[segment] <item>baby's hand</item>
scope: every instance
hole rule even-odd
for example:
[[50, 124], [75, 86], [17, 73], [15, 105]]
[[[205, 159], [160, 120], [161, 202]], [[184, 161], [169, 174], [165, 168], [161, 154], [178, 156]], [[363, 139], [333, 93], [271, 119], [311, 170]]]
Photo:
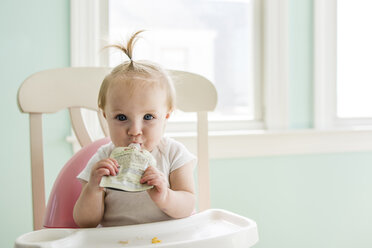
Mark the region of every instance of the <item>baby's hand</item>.
[[155, 167], [153, 166], [149, 166], [145, 171], [140, 181], [141, 184], [146, 183], [151, 186], [155, 186], [147, 191], [152, 200], [156, 203], [165, 200], [167, 193], [168, 188], [167, 185], [167, 181], [164, 174]]
[[118, 173], [119, 169], [118, 168], [119, 166], [116, 160], [112, 158], [108, 158], [100, 161], [95, 164], [91, 170], [90, 179], [88, 183], [90, 187], [102, 190], [104, 188], [99, 187], [100, 182], [103, 176], [108, 176], [110, 175], [114, 176]]

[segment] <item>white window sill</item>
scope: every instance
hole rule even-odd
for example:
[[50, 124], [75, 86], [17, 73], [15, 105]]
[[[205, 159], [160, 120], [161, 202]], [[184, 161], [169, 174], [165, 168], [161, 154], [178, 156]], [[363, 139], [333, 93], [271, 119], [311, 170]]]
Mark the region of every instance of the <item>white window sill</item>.
[[[263, 130], [249, 131], [217, 132], [210, 132], [209, 141], [209, 153], [210, 158], [235, 158], [261, 156], [284, 155], [309, 154], [349, 152], [372, 151], [372, 127], [368, 129], [352, 130], [351, 129], [329, 130], [317, 130], [313, 129], [280, 131], [267, 131]], [[169, 134], [172, 137], [186, 145], [190, 151], [196, 154], [196, 136], [192, 134], [183, 134], [179, 133], [175, 134]]]
[[[332, 153], [349, 152], [372, 151], [372, 127], [361, 129], [352, 129], [322, 130], [311, 129], [301, 130], [275, 131], [256, 130], [248, 131], [229, 131], [209, 132], [209, 155], [211, 159], [234, 158], [239, 158], [259, 156], [288, 155], [309, 154]], [[196, 133], [167, 133], [166, 135], [171, 137], [183, 143], [192, 153], [196, 154]], [[71, 136], [66, 139], [73, 145], [74, 151], [79, 150], [79, 145], [75, 137]]]

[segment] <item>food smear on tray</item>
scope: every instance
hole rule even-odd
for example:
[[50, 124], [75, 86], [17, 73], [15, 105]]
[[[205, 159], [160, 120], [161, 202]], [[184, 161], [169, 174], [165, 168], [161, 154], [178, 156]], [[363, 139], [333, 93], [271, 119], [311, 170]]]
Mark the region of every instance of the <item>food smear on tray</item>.
[[159, 243], [161, 243], [161, 239], [160, 241], [157, 237], [154, 237], [152, 240], [153, 245], [154, 244]]

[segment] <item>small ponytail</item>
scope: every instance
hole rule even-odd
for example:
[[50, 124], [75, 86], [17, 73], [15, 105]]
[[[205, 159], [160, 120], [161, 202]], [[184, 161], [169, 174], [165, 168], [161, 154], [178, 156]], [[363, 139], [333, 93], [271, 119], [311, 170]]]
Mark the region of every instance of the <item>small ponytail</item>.
[[137, 41], [140, 37], [139, 34], [145, 31], [146, 30], [140, 30], [136, 32], [135, 32], [130, 38], [127, 43], [126, 46], [123, 44], [119, 44], [109, 45], [104, 48], [109, 48], [111, 47], [116, 48], [120, 50], [126, 54], [129, 59], [131, 64], [133, 64], [133, 52], [134, 46]]

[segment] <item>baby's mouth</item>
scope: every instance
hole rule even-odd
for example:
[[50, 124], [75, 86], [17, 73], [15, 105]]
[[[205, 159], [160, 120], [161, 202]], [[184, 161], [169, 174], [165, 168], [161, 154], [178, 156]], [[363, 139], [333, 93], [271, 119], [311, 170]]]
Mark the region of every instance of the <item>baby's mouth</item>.
[[143, 143], [134, 141], [133, 141], [130, 143], [139, 144], [141, 148], [143, 147]]

